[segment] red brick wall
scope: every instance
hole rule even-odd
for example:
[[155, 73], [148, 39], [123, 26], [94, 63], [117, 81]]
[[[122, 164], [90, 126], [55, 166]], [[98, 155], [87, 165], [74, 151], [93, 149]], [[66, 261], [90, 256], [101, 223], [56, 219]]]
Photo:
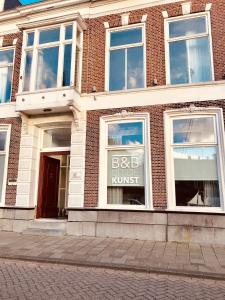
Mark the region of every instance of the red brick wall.
[[16, 101], [16, 97], [15, 96], [18, 91], [20, 71], [21, 58], [22, 46], [22, 36], [23, 38], [22, 32], [18, 32], [18, 33], [6, 35], [3, 38], [3, 47], [14, 46], [13, 43], [14, 39], [17, 39], [17, 42], [15, 46], [15, 55], [14, 66], [13, 75], [12, 88], [11, 101]]
[[[0, 119], [0, 126], [6, 124], [12, 124], [11, 129], [10, 144], [9, 153], [8, 166], [7, 183], [9, 178], [12, 179], [17, 179], [18, 170], [19, 154], [20, 149], [21, 127], [21, 119], [19, 118], [9, 118], [5, 119]], [[6, 185], [6, 189], [5, 204], [8, 205], [15, 205], [16, 199], [16, 186], [10, 185]]]
[[[165, 162], [165, 155], [163, 113], [165, 110], [182, 108], [190, 106], [191, 103], [178, 104], [158, 105], [142, 107], [126, 108], [125, 109], [130, 112], [148, 112], [150, 115], [150, 133], [151, 153], [152, 175], [153, 201], [155, 208], [163, 209], [167, 207], [166, 185]], [[112, 109], [110, 110], [89, 111], [87, 115], [87, 131], [86, 154], [86, 163], [85, 186], [85, 207], [98, 207], [98, 189], [99, 155], [99, 134], [100, 130], [99, 125], [100, 116], [109, 115], [121, 112], [121, 109]], [[224, 100], [218, 101], [196, 102], [194, 104], [199, 107], [219, 107], [223, 108], [223, 112], [225, 115], [225, 104]]]
[[[162, 15], [162, 11], [167, 10], [170, 17], [182, 15], [181, 3], [173, 3], [175, 4], [170, 4], [146, 8], [130, 12], [130, 24], [140, 23], [141, 19], [144, 14], [148, 15], [146, 26], [147, 69], [147, 86], [152, 86], [154, 78], [157, 78], [158, 84], [163, 86], [166, 82], [165, 70], [164, 31], [164, 20]], [[109, 22], [111, 28], [121, 26], [121, 18], [120, 14], [115, 14], [113, 15], [100, 17], [87, 20], [88, 28], [84, 35], [83, 77], [82, 80], [82, 92], [91, 92], [94, 85], [97, 87], [97, 91], [100, 92], [104, 91], [105, 55], [105, 33], [104, 22]], [[206, 3], [212, 3], [211, 14], [213, 49], [214, 58], [215, 76], [216, 80], [225, 79], [225, 0], [216, 1], [218, 0], [192, 0], [192, 13], [204, 12]]]
[[[8, 166], [7, 183], [9, 178], [12, 179], [17, 179], [18, 168], [19, 156], [20, 145], [21, 129], [21, 118], [9, 118], [5, 119], [0, 119], [0, 125], [5, 124], [12, 124], [11, 131], [10, 144], [9, 155]], [[20, 67], [21, 61], [22, 39], [22, 33], [18, 31], [18, 33], [6, 35], [3, 38], [3, 50], [5, 46], [6, 47], [13, 46], [15, 47], [15, 55], [13, 75], [11, 100], [12, 102], [16, 101], [16, 94], [18, 91], [19, 81]], [[6, 185], [6, 189], [5, 202], [6, 205], [15, 205], [16, 199], [16, 186], [11, 185]], [[13, 44], [14, 39], [18, 39], [16, 45]]]

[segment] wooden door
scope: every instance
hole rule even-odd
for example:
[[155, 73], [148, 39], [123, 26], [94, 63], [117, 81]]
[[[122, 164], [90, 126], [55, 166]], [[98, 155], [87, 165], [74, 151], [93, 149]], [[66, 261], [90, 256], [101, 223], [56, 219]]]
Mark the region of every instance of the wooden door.
[[38, 204], [37, 211], [37, 218], [58, 218], [58, 198], [59, 182], [60, 160], [56, 159], [43, 155], [40, 166], [41, 171], [40, 174], [39, 189], [40, 187], [39, 194]]

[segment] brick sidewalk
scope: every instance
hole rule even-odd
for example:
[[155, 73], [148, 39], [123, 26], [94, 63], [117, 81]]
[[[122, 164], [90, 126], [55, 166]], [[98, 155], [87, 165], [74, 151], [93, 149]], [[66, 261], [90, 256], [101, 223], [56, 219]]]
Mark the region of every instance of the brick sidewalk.
[[0, 258], [7, 258], [59, 263], [100, 267], [120, 268], [118, 269], [153, 272], [188, 275], [209, 278], [225, 279], [225, 246], [176, 243], [176, 242], [171, 243], [146, 241], [123, 239], [101, 238], [75, 237], [68, 236], [60, 237], [34, 236], [24, 235], [8, 232], [0, 232]]

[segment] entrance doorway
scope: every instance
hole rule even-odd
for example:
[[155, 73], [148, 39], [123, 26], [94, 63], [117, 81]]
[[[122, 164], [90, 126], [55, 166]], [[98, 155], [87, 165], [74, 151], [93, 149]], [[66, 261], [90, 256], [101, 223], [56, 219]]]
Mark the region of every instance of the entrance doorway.
[[48, 152], [46, 153], [41, 153], [40, 162], [39, 190], [38, 195], [37, 218], [66, 218], [66, 210], [68, 195], [68, 189], [69, 167], [69, 152]]

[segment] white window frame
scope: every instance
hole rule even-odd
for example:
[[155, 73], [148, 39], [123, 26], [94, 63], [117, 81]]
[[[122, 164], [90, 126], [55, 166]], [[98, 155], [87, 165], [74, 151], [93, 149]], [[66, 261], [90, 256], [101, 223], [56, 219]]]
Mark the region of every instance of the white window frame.
[[[123, 117], [119, 114], [117, 115], [105, 116], [100, 118], [100, 132], [99, 155], [99, 192], [98, 194], [99, 198], [98, 204], [99, 208], [115, 209], [144, 210], [148, 210], [153, 209], [152, 193], [152, 182], [151, 161], [150, 154], [151, 156], [150, 141], [150, 118], [148, 113], [141, 113], [129, 114]], [[131, 205], [109, 204], [107, 202], [107, 175], [108, 177], [107, 167], [108, 153], [110, 146], [108, 146], [108, 124], [119, 123], [134, 123], [137, 122], [143, 122], [143, 145], [145, 162], [144, 165], [145, 187], [145, 205]], [[117, 148], [119, 149], [126, 149], [130, 146], [125, 146], [123, 148], [121, 146]], [[115, 145], [112, 149], [116, 150]]]
[[[36, 87], [37, 68], [38, 58], [38, 50], [46, 48], [54, 47], [59, 46], [58, 63], [57, 86], [53, 88], [49, 88], [45, 90], [54, 90], [60, 88], [64, 88], [73, 87], [75, 83], [75, 72], [76, 50], [76, 46], [79, 46], [81, 53], [81, 61], [82, 63], [83, 48], [83, 31], [79, 25], [76, 21], [70, 22], [52, 25], [50, 26], [44, 26], [34, 29], [25, 30], [23, 34], [23, 43], [21, 65], [20, 74], [19, 93], [26, 93], [40, 91]], [[64, 56], [64, 46], [71, 43], [72, 47], [71, 63], [70, 86], [62, 86], [63, 78]], [[59, 41], [48, 43], [43, 44], [39, 44], [39, 39], [40, 31], [45, 30], [50, 30], [56, 28], [60, 28], [60, 37]], [[25, 68], [26, 66], [26, 52], [32, 51], [33, 55], [31, 68], [30, 87], [29, 91], [24, 91]], [[72, 39], [65, 39], [65, 27], [72, 25], [73, 29]], [[34, 44], [31, 46], [27, 46], [27, 39], [28, 33], [32, 33], [30, 32], [34, 32]], [[79, 79], [78, 86], [79, 92], [81, 89], [81, 84], [82, 64], [80, 62]], [[79, 31], [81, 35], [81, 44], [77, 43], [77, 31]]]
[[[168, 210], [186, 211], [205, 212], [224, 212], [225, 181], [224, 180], [225, 176], [224, 172], [225, 162], [224, 152], [225, 153], [223, 113], [222, 109], [218, 108], [196, 108], [195, 112], [191, 112], [186, 109], [180, 110], [173, 110], [164, 112], [164, 121], [165, 143], [166, 165], [167, 191], [167, 204]], [[220, 192], [220, 207], [208, 207], [176, 206], [175, 187], [174, 165], [174, 161], [173, 152], [174, 146], [172, 142], [173, 136], [173, 120], [185, 119], [196, 118], [207, 117], [213, 117], [214, 119], [216, 140], [217, 144], [215, 142], [214, 144], [217, 148], [218, 152], [217, 161], [218, 172], [218, 176]], [[196, 143], [189, 143], [184, 145], [184, 147], [192, 146], [194, 147]], [[209, 143], [205, 143], [206, 145], [211, 144]]]
[[9, 50], [14, 50], [13, 58], [13, 62], [11, 63], [3, 64], [3, 63], [1, 64], [0, 62], [0, 67], [12, 67], [10, 66], [14, 67], [12, 69], [12, 81], [10, 94], [10, 98], [8, 102], [0, 102], [0, 105], [4, 104], [3, 105], [11, 102], [12, 93], [13, 83], [14, 74], [15, 60], [15, 53], [16, 49], [15, 46], [13, 46], [8, 47], [2, 47], [0, 48], [0, 52], [6, 51]]
[[[200, 12], [202, 13], [197, 13], [188, 15], [169, 18], [164, 20], [164, 27], [165, 47], [165, 51], [166, 73], [166, 84], [169, 85], [177, 85], [171, 83], [170, 68], [169, 42], [172, 42], [184, 40], [187, 40], [195, 38], [208, 37], [209, 39], [210, 56], [211, 66], [211, 72], [212, 78], [211, 82], [215, 80], [214, 67], [213, 50], [212, 43], [211, 22], [210, 12]], [[169, 23], [176, 22], [174, 21], [179, 21], [201, 17], [202, 17], [205, 16], [206, 22], [206, 33], [200, 34], [196, 34], [187, 36], [172, 38], [169, 37]], [[197, 84], [195, 83], [190, 82], [188, 83], [182, 83], [185, 84]], [[179, 85], [183, 85], [181, 84], [176, 84]]]
[[[138, 90], [146, 88], [147, 84], [146, 73], [146, 27], [145, 23], [138, 23], [140, 24], [125, 25], [127, 26], [118, 27], [111, 29], [106, 29], [106, 36], [105, 57], [105, 91], [107, 91], [111, 93], [117, 93], [123, 91], [127, 91]], [[144, 86], [140, 88], [130, 89], [125, 88], [124, 90], [120, 90], [112, 91], [109, 90], [110, 82], [110, 52], [111, 50], [122, 49], [126, 49], [140, 46], [138, 47], [143, 46], [143, 66], [144, 82]], [[131, 29], [137, 29], [140, 28], [142, 29], [142, 43], [128, 44], [120, 46], [110, 47], [110, 39], [111, 33], [115, 32], [119, 32]], [[125, 79], [127, 82], [127, 74], [125, 74]]]
[[5, 144], [5, 149], [4, 151], [0, 151], [0, 155], [5, 155], [5, 161], [3, 174], [2, 189], [2, 193], [0, 196], [0, 206], [4, 206], [5, 204], [6, 187], [7, 183], [8, 170], [9, 152], [10, 143], [11, 129], [11, 124], [7, 125], [0, 125], [0, 132], [7, 132]]
[[[44, 143], [44, 131], [49, 130], [59, 129], [63, 129], [67, 128], [71, 129], [71, 124], [66, 125], [64, 124], [57, 126], [46, 126], [41, 128], [41, 145], [40, 150], [41, 154], [43, 152], [64, 152], [71, 151], [71, 146], [69, 147], [43, 147]], [[71, 135], [72, 137], [72, 133], [71, 131]]]

